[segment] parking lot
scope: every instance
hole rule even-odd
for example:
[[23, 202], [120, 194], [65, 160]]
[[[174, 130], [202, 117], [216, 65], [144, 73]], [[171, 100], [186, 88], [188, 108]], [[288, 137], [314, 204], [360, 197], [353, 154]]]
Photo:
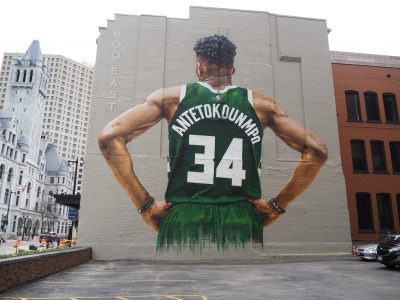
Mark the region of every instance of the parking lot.
[[400, 299], [400, 270], [390, 270], [376, 262], [364, 262], [355, 257], [345, 258], [311, 258], [305, 259], [291, 258], [269, 259], [254, 261], [212, 261], [190, 262], [120, 261], [92, 261], [31, 283], [12, 289], [1, 295], [0, 299], [120, 299], [176, 299], [180, 300], [243, 299], [388, 299]]

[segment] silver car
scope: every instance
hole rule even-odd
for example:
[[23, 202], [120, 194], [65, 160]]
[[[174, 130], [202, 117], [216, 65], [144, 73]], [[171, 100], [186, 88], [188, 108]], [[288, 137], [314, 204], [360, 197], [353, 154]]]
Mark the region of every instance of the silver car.
[[377, 259], [377, 249], [378, 243], [373, 243], [375, 244], [369, 244], [361, 245], [356, 248], [356, 252], [357, 256], [361, 257], [361, 259], [371, 261], [376, 261]]

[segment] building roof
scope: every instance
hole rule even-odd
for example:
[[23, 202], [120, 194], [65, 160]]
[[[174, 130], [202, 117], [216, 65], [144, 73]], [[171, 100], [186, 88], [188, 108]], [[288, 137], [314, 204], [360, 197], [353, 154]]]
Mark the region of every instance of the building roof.
[[26, 136], [22, 135], [18, 137], [17, 144], [20, 145], [29, 145], [28, 138], [27, 140]]
[[46, 172], [49, 173], [51, 172], [53, 174], [60, 172], [67, 172], [68, 168], [65, 161], [62, 158], [58, 151], [56, 146], [52, 144], [48, 143], [45, 153], [46, 159]]
[[31, 44], [25, 54], [24, 58], [30, 59], [34, 61], [39, 60], [43, 60], [42, 52], [41, 51], [40, 42], [37, 40], [33, 40]]
[[359, 65], [372, 66], [385, 67], [400, 68], [400, 57], [396, 56], [391, 56], [371, 54], [357, 53], [347, 52], [331, 51], [330, 54], [331, 59], [331, 63], [344, 64]]
[[0, 117], [0, 128], [8, 128], [9, 126], [9, 122], [11, 122], [12, 118], [10, 117]]

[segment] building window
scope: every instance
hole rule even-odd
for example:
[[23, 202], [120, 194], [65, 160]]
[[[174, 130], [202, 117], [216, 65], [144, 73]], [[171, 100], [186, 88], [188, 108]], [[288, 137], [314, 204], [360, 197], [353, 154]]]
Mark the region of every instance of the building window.
[[373, 220], [372, 208], [371, 201], [371, 197], [369, 193], [359, 192], [360, 193], [356, 193], [356, 200], [357, 214], [359, 231], [374, 231]]
[[50, 183], [53, 184], [54, 182], [54, 177], [50, 177]]
[[26, 154], [23, 154], [22, 159], [23, 164], [24, 163], [26, 159]]
[[8, 204], [9, 196], [9, 194], [10, 190], [8, 189], [5, 190], [4, 199], [4, 204]]
[[26, 78], [27, 72], [28, 71], [24, 70], [23, 75], [23, 82], [26, 82]]
[[31, 182], [29, 182], [27, 188], [27, 194], [30, 194], [31, 190]]
[[357, 92], [353, 91], [346, 91], [345, 94], [346, 101], [347, 115], [347, 120], [350, 121], [360, 121], [362, 120], [360, 106], [359, 99], [359, 95]]
[[391, 201], [391, 195], [387, 193], [378, 193], [377, 196], [378, 213], [379, 217], [380, 230], [383, 231], [389, 231], [387, 230], [393, 231], [394, 227], [393, 226], [393, 217]]
[[11, 168], [10, 167], [7, 178], [7, 182], [11, 182], [11, 181], [13, 174], [13, 169]]
[[20, 194], [19, 190], [17, 193], [16, 202], [16, 206], [19, 206]]
[[23, 171], [20, 171], [20, 174], [18, 184], [21, 185], [22, 183], [23, 175]]
[[400, 193], [396, 195], [397, 199], [397, 208], [398, 212], [399, 224], [400, 222]]
[[2, 179], [4, 174], [5, 166], [3, 163], [0, 167], [0, 179]]
[[17, 70], [16, 78], [16, 82], [19, 82], [20, 76], [20, 70]]
[[15, 232], [16, 226], [17, 219], [16, 221], [17, 217], [15, 215], [14, 218], [13, 223], [12, 232]]
[[390, 147], [391, 157], [393, 172], [394, 173], [400, 174], [400, 142], [390, 142], [389, 145]]
[[360, 140], [351, 140], [351, 149], [352, 155], [353, 171], [356, 172], [368, 172], [368, 169], [366, 157], [365, 145], [364, 141]]
[[367, 120], [369, 121], [378, 122], [380, 121], [380, 117], [378, 101], [377, 94], [373, 92], [368, 92], [364, 93], [365, 102], [367, 115]]
[[32, 82], [33, 78], [33, 70], [30, 70], [30, 73], [29, 82]]
[[371, 150], [372, 161], [373, 167], [373, 171], [376, 172], [387, 172], [386, 160], [384, 144], [382, 141], [372, 141], [370, 142]]
[[398, 123], [399, 121], [397, 106], [395, 95], [390, 93], [385, 93], [384, 95], [383, 93], [384, 108], [385, 110], [386, 122], [394, 123]]

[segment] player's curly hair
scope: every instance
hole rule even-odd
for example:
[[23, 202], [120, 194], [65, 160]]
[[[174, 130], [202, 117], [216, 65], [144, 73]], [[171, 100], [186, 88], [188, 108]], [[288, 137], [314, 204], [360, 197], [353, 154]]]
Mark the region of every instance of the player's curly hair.
[[195, 51], [196, 55], [206, 60], [207, 64], [216, 66], [220, 68], [224, 68], [231, 67], [234, 62], [234, 58], [236, 54], [236, 46], [229, 40], [225, 36], [221, 35], [215, 35], [211, 36], [207, 36], [202, 38], [197, 41], [193, 49]]

